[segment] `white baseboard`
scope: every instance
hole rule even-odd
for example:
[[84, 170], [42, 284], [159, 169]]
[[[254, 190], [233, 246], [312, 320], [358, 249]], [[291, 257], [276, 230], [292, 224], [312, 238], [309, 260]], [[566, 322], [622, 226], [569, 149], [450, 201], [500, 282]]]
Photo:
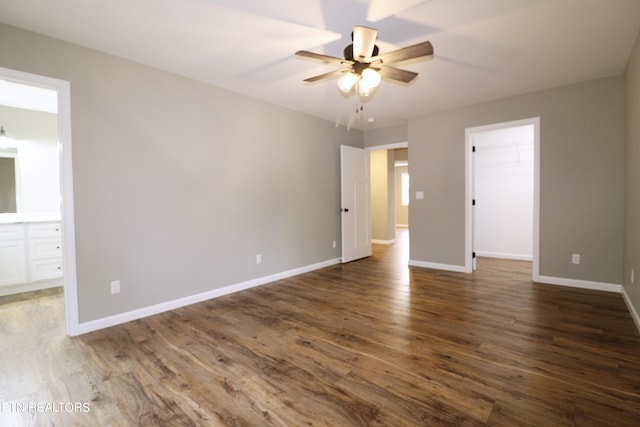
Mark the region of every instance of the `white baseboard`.
[[533, 259], [532, 255], [516, 254], [499, 253], [489, 252], [476, 251], [476, 255], [479, 257], [485, 257], [505, 259], [518, 260], [528, 261], [532, 261]]
[[634, 306], [626, 292], [623, 286], [622, 288], [622, 292], [623, 298], [625, 302], [638, 331], [640, 332], [640, 316]]
[[27, 292], [29, 292], [63, 286], [63, 279], [54, 279], [42, 281], [29, 283], [12, 285], [0, 288], [0, 296], [4, 296]]
[[333, 259], [322, 262], [251, 280], [220, 288], [198, 294], [177, 299], [115, 315], [82, 323], [79, 324], [79, 334], [82, 334], [113, 326], [146, 317], [175, 309], [200, 302], [237, 292], [308, 272], [340, 263], [339, 259]]
[[[621, 284], [614, 284], [581, 280], [561, 278], [546, 276], [539, 276], [534, 279], [534, 281], [540, 283], [564, 286], [603, 291], [621, 293], [623, 289]], [[456, 265], [443, 264], [421, 261], [409, 260], [409, 265], [418, 267], [435, 269], [465, 273], [471, 273], [472, 271], [464, 266]]]
[[423, 261], [409, 260], [409, 265], [411, 266], [449, 271], [453, 272], [470, 273], [471, 271], [464, 266], [444, 264], [428, 262]]
[[564, 286], [603, 291], [621, 293], [622, 291], [622, 285], [618, 284], [614, 284], [581, 280], [543, 276], [539, 276], [533, 280], [540, 283]]
[[389, 245], [390, 245], [394, 244], [396, 240], [394, 239], [388, 240], [384, 240], [372, 239], [372, 241], [370, 241], [374, 244]]

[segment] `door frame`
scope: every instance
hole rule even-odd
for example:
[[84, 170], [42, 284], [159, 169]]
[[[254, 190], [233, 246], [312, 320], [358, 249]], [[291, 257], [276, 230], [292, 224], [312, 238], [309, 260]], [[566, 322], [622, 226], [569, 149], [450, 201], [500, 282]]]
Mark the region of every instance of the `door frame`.
[[40, 75], [0, 67], [0, 79], [12, 81], [19, 83], [51, 89], [57, 91], [58, 114], [59, 161], [60, 165], [61, 199], [62, 240], [63, 262], [63, 276], [66, 322], [66, 331], [69, 336], [79, 336], [79, 317], [76, 258], [74, 205], [72, 156], [70, 82]]
[[465, 260], [464, 271], [470, 274], [473, 270], [473, 202], [474, 194], [473, 187], [474, 183], [473, 154], [473, 142], [475, 133], [528, 125], [533, 125], [534, 131], [534, 158], [533, 223], [533, 248], [532, 277], [533, 281], [539, 281], [540, 230], [540, 116], [531, 118], [466, 128], [465, 133], [465, 227]]

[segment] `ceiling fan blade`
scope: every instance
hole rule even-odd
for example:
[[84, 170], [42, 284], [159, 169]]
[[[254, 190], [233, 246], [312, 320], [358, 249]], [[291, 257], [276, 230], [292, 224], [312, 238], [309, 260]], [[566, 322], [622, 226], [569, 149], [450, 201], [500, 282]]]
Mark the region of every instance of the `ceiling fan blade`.
[[321, 61], [327, 63], [336, 64], [340, 65], [345, 63], [350, 64], [351, 62], [344, 59], [327, 55], [306, 51], [301, 50], [296, 52], [295, 55], [303, 57]]
[[406, 47], [371, 58], [372, 62], [380, 61], [384, 64], [390, 64], [431, 55], [434, 53], [432, 44], [428, 41]]
[[354, 60], [364, 63], [370, 62], [376, 42], [378, 31], [372, 28], [361, 26], [355, 26], [353, 36], [353, 56]]
[[306, 82], [312, 83], [321, 80], [327, 79], [338, 76], [348, 71], [348, 69], [340, 69], [333, 71], [329, 72], [312, 77], [303, 80]]
[[418, 75], [418, 73], [397, 68], [389, 66], [379, 66], [379, 73], [382, 77], [393, 80], [401, 82], [407, 84], [414, 80]]

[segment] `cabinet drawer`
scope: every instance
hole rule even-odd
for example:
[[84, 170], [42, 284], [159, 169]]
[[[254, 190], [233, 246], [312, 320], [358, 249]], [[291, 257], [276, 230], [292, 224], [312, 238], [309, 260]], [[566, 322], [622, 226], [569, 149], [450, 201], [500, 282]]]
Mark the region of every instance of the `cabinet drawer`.
[[0, 225], [0, 241], [13, 240], [22, 240], [24, 237], [24, 227], [20, 223], [16, 225]]
[[31, 281], [36, 281], [60, 278], [63, 276], [62, 259], [60, 258], [49, 258], [51, 259], [33, 260], [31, 263]]
[[23, 240], [17, 240], [13, 241], [0, 241], [0, 286], [7, 286], [26, 282], [26, 267], [25, 248]]
[[28, 234], [29, 238], [54, 237], [61, 236], [61, 226], [60, 222], [50, 222], [46, 223], [28, 224]]
[[29, 243], [30, 254], [31, 258], [59, 257], [62, 255], [61, 242], [61, 238], [50, 238], [48, 239], [31, 239]]

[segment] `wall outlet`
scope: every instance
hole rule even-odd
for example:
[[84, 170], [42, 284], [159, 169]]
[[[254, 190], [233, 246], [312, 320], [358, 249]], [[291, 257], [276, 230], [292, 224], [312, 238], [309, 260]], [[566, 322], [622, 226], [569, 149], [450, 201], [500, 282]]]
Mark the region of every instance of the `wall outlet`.
[[116, 294], [120, 293], [120, 281], [118, 280], [114, 280], [116, 281], [111, 281], [110, 284], [111, 294]]
[[262, 256], [261, 254], [257, 254], [256, 257], [256, 264], [261, 264], [262, 262]]
[[336, 248], [337, 243], [336, 243], [335, 239], [332, 243], [332, 247], [335, 248]]
[[574, 264], [580, 264], [580, 254], [572, 254], [572, 257], [571, 262]]

